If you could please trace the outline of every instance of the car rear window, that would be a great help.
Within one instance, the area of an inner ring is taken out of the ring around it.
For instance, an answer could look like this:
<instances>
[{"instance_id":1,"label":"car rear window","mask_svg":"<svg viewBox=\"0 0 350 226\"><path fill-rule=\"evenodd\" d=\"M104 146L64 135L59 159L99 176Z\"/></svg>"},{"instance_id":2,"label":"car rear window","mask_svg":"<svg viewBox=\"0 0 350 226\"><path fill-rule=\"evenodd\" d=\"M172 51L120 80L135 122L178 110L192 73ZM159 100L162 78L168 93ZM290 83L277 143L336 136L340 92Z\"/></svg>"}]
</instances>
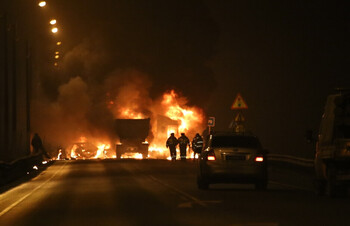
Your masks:
<instances>
[{"instance_id":1,"label":"car rear window","mask_svg":"<svg viewBox=\"0 0 350 226\"><path fill-rule=\"evenodd\" d=\"M260 148L260 143L258 139L254 137L244 136L215 136L212 138L212 142L211 146L214 147L232 147L251 148Z\"/></svg>"}]
</instances>

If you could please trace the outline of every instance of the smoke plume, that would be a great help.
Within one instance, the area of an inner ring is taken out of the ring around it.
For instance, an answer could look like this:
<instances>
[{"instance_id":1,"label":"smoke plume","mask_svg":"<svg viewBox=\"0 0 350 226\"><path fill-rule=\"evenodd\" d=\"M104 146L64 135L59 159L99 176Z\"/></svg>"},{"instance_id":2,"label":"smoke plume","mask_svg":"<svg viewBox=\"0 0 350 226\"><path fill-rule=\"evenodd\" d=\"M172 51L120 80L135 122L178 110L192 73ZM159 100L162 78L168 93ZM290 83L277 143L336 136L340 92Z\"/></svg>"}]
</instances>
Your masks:
<instances>
[{"instance_id":1,"label":"smoke plume","mask_svg":"<svg viewBox=\"0 0 350 226\"><path fill-rule=\"evenodd\" d=\"M160 111L158 106L164 92L173 89L187 97L186 104L205 108L205 104L202 100L202 91L206 90L206 97L210 96L210 92L216 83L208 63L214 52L218 31L217 26L212 19L206 6L200 1L176 1L172 2L156 1L103 1L98 4L84 1L57 1L52 1L53 7L57 10L58 20L64 28L64 35L61 61L53 73L51 68L40 72L38 80L39 88L36 92L33 104L33 127L38 133L43 135L48 143L58 146L66 146L83 136L92 139L96 137L103 137L107 140L113 140L114 134L113 122L115 118L135 117L152 117Z\"/></svg>"}]
</instances>

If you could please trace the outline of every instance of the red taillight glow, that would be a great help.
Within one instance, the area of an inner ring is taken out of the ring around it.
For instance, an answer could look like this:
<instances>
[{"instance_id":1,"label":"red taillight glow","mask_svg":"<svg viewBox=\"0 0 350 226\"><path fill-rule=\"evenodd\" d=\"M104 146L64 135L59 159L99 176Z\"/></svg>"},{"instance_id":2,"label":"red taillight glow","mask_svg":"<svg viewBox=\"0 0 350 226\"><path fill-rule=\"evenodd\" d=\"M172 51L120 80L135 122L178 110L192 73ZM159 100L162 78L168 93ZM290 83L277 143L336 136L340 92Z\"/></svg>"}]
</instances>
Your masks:
<instances>
[{"instance_id":1,"label":"red taillight glow","mask_svg":"<svg viewBox=\"0 0 350 226\"><path fill-rule=\"evenodd\" d=\"M215 161L216 159L215 155L214 150L210 150L208 151L207 160L210 161Z\"/></svg>"},{"instance_id":2,"label":"red taillight glow","mask_svg":"<svg viewBox=\"0 0 350 226\"><path fill-rule=\"evenodd\" d=\"M257 156L255 159L256 162L263 162L264 160L264 158L260 156Z\"/></svg>"},{"instance_id":3,"label":"red taillight glow","mask_svg":"<svg viewBox=\"0 0 350 226\"><path fill-rule=\"evenodd\" d=\"M215 156L209 156L207 157L208 161L212 161L216 160Z\"/></svg>"}]
</instances>

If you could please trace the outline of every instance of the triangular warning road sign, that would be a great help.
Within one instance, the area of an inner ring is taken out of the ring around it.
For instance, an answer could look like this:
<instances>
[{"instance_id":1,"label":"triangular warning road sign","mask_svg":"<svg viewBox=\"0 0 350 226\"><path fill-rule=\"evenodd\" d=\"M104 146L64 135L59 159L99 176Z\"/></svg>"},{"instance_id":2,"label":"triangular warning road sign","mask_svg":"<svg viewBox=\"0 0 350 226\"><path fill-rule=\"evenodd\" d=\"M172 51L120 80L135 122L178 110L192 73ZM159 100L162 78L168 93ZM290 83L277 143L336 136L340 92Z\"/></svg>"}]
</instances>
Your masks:
<instances>
[{"instance_id":1,"label":"triangular warning road sign","mask_svg":"<svg viewBox=\"0 0 350 226\"><path fill-rule=\"evenodd\" d=\"M241 112L238 112L238 113L235 118L234 121L237 122L244 122L245 120L245 119Z\"/></svg>"},{"instance_id":2,"label":"triangular warning road sign","mask_svg":"<svg viewBox=\"0 0 350 226\"><path fill-rule=\"evenodd\" d=\"M238 93L231 107L231 109L247 109L248 107L247 105L240 94L241 93Z\"/></svg>"}]
</instances>

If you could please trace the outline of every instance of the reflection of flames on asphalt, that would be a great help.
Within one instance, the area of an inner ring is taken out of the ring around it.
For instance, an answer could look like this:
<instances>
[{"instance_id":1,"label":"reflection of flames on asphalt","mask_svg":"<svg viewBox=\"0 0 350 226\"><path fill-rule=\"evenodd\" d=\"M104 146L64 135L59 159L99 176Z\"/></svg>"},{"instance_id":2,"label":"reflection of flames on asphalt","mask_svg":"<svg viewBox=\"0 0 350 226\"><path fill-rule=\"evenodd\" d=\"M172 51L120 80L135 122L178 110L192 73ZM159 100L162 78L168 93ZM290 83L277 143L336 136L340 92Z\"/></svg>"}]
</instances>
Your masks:
<instances>
[{"instance_id":1,"label":"reflection of flames on asphalt","mask_svg":"<svg viewBox=\"0 0 350 226\"><path fill-rule=\"evenodd\" d=\"M202 109L195 107L187 107L187 99L178 95L174 90L172 90L164 93L160 102L151 107L150 114L152 119L151 123L152 132L153 136L150 140L148 156L150 158L163 159L170 159L169 151L165 146L166 141L172 132L179 138L180 133L186 133L189 139L193 138L196 133L201 133L205 127L205 117ZM95 138L89 139L82 135L77 143L73 144L69 149L67 155L73 159L93 159L116 158L115 147L116 144L111 145L110 142L100 142L101 140ZM113 101L107 101L108 108L113 111L116 118L135 119L142 119L148 117L137 110L138 108L137 104L133 103L129 103L128 106L119 107L117 111L113 105L116 103ZM142 159L142 153L126 153L121 156L121 158L127 158ZM57 159L65 159L63 152L64 152L61 148L58 152ZM187 158L194 156L192 152L188 147ZM179 157L179 150L177 150L178 155Z\"/></svg>"}]
</instances>

